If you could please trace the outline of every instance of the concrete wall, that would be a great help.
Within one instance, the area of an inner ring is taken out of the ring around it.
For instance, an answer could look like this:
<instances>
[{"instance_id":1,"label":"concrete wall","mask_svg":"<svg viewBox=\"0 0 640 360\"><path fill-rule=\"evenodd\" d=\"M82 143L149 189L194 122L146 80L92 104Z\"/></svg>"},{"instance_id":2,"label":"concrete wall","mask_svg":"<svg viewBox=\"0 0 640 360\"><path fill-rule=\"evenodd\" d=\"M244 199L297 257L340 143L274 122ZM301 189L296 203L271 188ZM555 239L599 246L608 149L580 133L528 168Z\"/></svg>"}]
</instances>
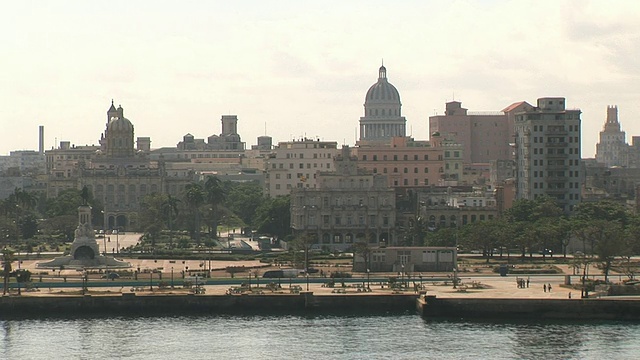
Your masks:
<instances>
[{"instance_id":1,"label":"concrete wall","mask_svg":"<svg viewBox=\"0 0 640 360\"><path fill-rule=\"evenodd\" d=\"M571 319L588 320L597 319L636 320L640 319L640 301L634 299L630 300L622 299L531 299L453 298L441 299L429 296L417 300L417 311L426 317L507 318L520 319L524 318L539 319Z\"/></svg>"},{"instance_id":2,"label":"concrete wall","mask_svg":"<svg viewBox=\"0 0 640 360\"><path fill-rule=\"evenodd\" d=\"M256 313L314 311L330 312L351 311L361 311L365 309L369 312L405 311L415 308L416 295L410 294L386 295L345 295L315 296L311 293L303 292L299 294L252 295L138 295L133 293L113 296L46 296L0 297L0 319L9 317L60 316L122 315L127 314L143 315L150 314L170 314L193 313L203 314L222 313Z\"/></svg>"}]
</instances>

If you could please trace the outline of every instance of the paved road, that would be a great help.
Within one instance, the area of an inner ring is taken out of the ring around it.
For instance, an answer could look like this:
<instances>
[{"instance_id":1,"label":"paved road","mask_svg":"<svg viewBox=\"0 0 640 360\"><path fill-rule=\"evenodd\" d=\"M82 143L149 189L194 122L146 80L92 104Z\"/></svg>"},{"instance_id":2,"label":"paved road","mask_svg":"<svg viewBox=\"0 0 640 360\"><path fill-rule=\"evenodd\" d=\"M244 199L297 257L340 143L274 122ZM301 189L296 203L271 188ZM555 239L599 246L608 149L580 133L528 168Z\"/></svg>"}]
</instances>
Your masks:
<instances>
[{"instance_id":1,"label":"paved road","mask_svg":"<svg viewBox=\"0 0 640 360\"><path fill-rule=\"evenodd\" d=\"M99 251L102 253L106 247L107 253L118 253L120 249L135 245L139 242L140 238L143 234L141 233L131 233L127 232L124 234L115 234L105 235L105 238L95 238L99 246Z\"/></svg>"}]
</instances>

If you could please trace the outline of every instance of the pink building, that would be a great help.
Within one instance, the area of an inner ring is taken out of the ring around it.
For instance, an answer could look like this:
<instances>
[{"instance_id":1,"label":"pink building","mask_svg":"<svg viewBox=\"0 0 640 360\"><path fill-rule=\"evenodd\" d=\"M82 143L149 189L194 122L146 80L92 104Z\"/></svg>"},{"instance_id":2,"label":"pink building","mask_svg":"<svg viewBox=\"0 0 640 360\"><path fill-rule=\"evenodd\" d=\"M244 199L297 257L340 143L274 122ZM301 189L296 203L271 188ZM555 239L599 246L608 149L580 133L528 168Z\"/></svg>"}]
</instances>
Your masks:
<instances>
[{"instance_id":1,"label":"pink building","mask_svg":"<svg viewBox=\"0 0 640 360\"><path fill-rule=\"evenodd\" d=\"M408 137L393 137L390 144L368 145L361 145L353 149L353 153L358 159L358 167L369 170L374 173L386 175L391 187L408 187L438 185L444 177L445 164L442 147L432 147L427 141L415 141Z\"/></svg>"},{"instance_id":2,"label":"pink building","mask_svg":"<svg viewBox=\"0 0 640 360\"><path fill-rule=\"evenodd\" d=\"M499 112L468 112L467 109L461 107L461 102L453 101L446 103L445 115L430 116L429 120L430 134L438 133L442 136L453 140L463 146L464 156L463 160L465 164L474 163L488 163L492 160L506 160L512 158L512 150L509 143L513 143L513 121L509 117L508 113L512 114L518 111L523 111L522 107L528 105L524 102L517 103Z\"/></svg>"}]
</instances>

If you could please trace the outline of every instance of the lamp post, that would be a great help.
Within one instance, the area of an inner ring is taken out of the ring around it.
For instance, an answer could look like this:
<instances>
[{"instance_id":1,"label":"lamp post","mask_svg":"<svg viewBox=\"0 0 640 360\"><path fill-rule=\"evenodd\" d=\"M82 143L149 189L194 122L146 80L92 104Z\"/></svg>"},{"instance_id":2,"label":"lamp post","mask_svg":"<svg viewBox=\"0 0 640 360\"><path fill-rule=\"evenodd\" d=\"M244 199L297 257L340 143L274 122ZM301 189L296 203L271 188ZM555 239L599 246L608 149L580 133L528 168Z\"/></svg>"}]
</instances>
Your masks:
<instances>
[{"instance_id":1,"label":"lamp post","mask_svg":"<svg viewBox=\"0 0 640 360\"><path fill-rule=\"evenodd\" d=\"M150 273L150 290L153 291L153 281L152 279L153 275L153 271L148 272Z\"/></svg>"},{"instance_id":2,"label":"lamp post","mask_svg":"<svg viewBox=\"0 0 640 360\"><path fill-rule=\"evenodd\" d=\"M366 273L367 271L367 289L370 289L370 269L367 268Z\"/></svg>"},{"instance_id":3,"label":"lamp post","mask_svg":"<svg viewBox=\"0 0 640 360\"><path fill-rule=\"evenodd\" d=\"M310 273L306 272L306 290L308 293L309 289L309 274Z\"/></svg>"},{"instance_id":4,"label":"lamp post","mask_svg":"<svg viewBox=\"0 0 640 360\"><path fill-rule=\"evenodd\" d=\"M18 287L18 295L21 295L21 284L22 276L20 268L21 261L22 260L18 259L18 269L16 274L16 278Z\"/></svg>"},{"instance_id":5,"label":"lamp post","mask_svg":"<svg viewBox=\"0 0 640 360\"><path fill-rule=\"evenodd\" d=\"M401 266L401 271L402 269L401 276L401 286L404 288L405 287L404 282L404 266L405 268L404 262Z\"/></svg>"},{"instance_id":6,"label":"lamp post","mask_svg":"<svg viewBox=\"0 0 640 360\"><path fill-rule=\"evenodd\" d=\"M116 230L116 253L119 254L119 230Z\"/></svg>"},{"instance_id":7,"label":"lamp post","mask_svg":"<svg viewBox=\"0 0 640 360\"><path fill-rule=\"evenodd\" d=\"M104 214L104 210L101 210L101 213L103 217L102 231L103 243L103 253L106 257L107 253L106 242L105 223L104 219L105 215Z\"/></svg>"},{"instance_id":8,"label":"lamp post","mask_svg":"<svg viewBox=\"0 0 640 360\"><path fill-rule=\"evenodd\" d=\"M174 269L172 265L171 270L171 287L173 290L174 286Z\"/></svg>"}]
</instances>

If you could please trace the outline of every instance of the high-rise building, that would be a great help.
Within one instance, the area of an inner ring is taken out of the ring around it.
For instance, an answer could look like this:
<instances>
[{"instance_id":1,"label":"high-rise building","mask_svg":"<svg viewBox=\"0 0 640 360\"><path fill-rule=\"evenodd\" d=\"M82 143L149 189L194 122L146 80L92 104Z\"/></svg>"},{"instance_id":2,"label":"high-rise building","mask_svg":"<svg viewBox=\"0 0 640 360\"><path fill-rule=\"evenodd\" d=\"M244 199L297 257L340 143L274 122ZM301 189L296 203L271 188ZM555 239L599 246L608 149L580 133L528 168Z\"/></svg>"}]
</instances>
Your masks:
<instances>
[{"instance_id":1,"label":"high-rise building","mask_svg":"<svg viewBox=\"0 0 640 360\"><path fill-rule=\"evenodd\" d=\"M515 125L516 195L517 199L527 199L531 200L545 195L556 199L559 206L566 212L571 212L581 199L582 178L580 173L581 163L580 137L581 131L581 111L577 109L565 109L565 98L559 97L538 98L536 107L515 114Z\"/></svg>"},{"instance_id":2,"label":"high-rise building","mask_svg":"<svg viewBox=\"0 0 640 360\"><path fill-rule=\"evenodd\" d=\"M608 106L606 121L602 130L599 135L599 142L596 146L596 161L603 164L608 167L612 167L616 166L625 167L629 166L629 146L626 142L626 136L625 132L621 130L620 124L618 120L618 111L617 106Z\"/></svg>"},{"instance_id":3,"label":"high-rise building","mask_svg":"<svg viewBox=\"0 0 640 360\"><path fill-rule=\"evenodd\" d=\"M392 84L388 82L385 67L381 66L379 69L379 77L377 82L370 87L366 94L364 106L365 111L364 116L360 118L360 141L389 141L393 137L402 137L406 136L406 119L401 114L401 104L399 92Z\"/></svg>"}]
</instances>

